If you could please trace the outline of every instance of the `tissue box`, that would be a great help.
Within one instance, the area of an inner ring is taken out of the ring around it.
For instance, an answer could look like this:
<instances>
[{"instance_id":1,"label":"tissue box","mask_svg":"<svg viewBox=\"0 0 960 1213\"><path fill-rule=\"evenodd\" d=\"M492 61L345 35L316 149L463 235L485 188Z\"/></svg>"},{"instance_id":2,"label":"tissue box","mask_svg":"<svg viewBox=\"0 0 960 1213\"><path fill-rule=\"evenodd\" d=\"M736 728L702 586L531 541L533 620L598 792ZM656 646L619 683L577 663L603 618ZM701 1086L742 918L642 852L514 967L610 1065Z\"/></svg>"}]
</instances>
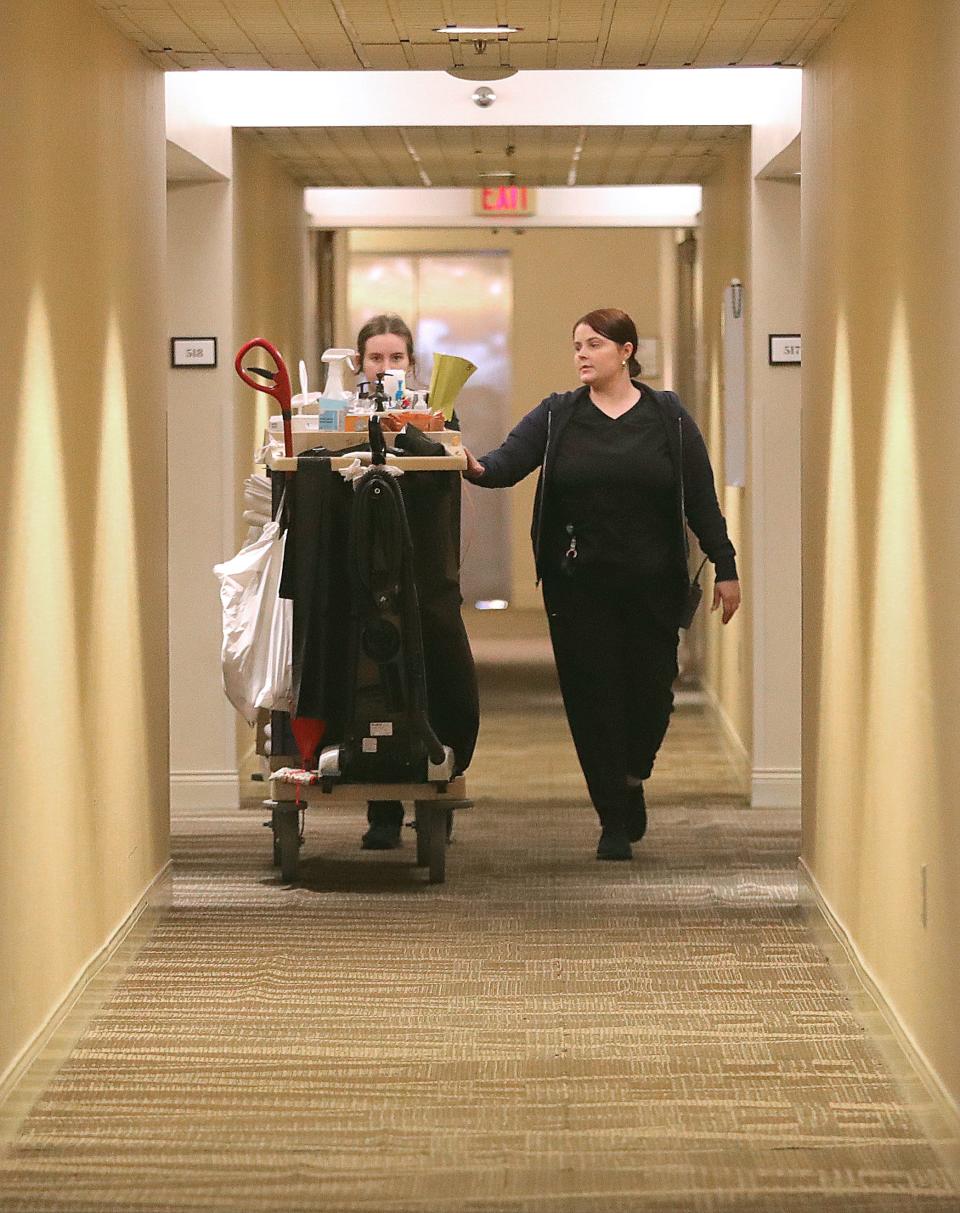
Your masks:
<instances>
[{"instance_id":1,"label":"tissue box","mask_svg":"<svg viewBox=\"0 0 960 1213\"><path fill-rule=\"evenodd\" d=\"M318 430L326 432L343 430L346 411L344 406L329 405L324 408L322 400L317 417L317 426Z\"/></svg>"}]
</instances>

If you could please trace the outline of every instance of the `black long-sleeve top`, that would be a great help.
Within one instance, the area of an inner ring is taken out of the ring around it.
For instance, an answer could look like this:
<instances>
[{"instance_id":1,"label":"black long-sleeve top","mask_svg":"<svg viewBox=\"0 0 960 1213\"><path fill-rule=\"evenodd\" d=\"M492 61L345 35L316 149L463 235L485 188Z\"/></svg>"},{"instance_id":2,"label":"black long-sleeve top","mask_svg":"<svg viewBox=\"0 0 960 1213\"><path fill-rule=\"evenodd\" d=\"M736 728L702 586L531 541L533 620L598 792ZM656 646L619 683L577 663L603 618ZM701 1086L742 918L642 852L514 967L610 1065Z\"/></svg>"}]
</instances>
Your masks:
<instances>
[{"instance_id":1,"label":"black long-sleeve top","mask_svg":"<svg viewBox=\"0 0 960 1213\"><path fill-rule=\"evenodd\" d=\"M558 567L563 553L575 545L577 567L601 564L619 566L646 580L655 581L671 571L676 524L674 509L674 476L667 438L655 399L643 391L634 406L618 417L610 418L586 396L576 402L569 422L556 446L547 517L555 523L542 537L542 557L546 567Z\"/></svg>"},{"instance_id":2,"label":"black long-sleeve top","mask_svg":"<svg viewBox=\"0 0 960 1213\"><path fill-rule=\"evenodd\" d=\"M737 580L736 556L717 497L708 452L699 429L674 392L656 390L635 380L642 398L655 406L662 425L673 473L672 498L673 521L670 566L666 572L667 588L673 587L680 604L688 586L686 527L688 523L715 568L716 580ZM496 488L513 486L539 466L540 473L535 500L531 530L538 581L543 574L545 563L544 536L563 526L563 519L557 516L554 486L554 463L560 440L583 400L589 402L589 387L585 385L571 392L550 395L521 419L498 448L479 459L485 474L475 482L483 487ZM625 529L633 526L633 519L627 511L617 520Z\"/></svg>"}]
</instances>

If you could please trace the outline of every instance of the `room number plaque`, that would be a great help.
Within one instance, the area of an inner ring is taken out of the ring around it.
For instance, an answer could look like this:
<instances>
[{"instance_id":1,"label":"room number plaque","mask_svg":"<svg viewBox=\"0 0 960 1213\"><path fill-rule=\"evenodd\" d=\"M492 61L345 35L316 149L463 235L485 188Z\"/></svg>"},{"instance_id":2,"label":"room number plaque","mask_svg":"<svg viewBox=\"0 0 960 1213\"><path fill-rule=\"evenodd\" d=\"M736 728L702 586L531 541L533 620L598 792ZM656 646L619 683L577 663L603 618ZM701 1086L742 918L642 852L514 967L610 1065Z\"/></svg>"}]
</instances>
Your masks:
<instances>
[{"instance_id":1,"label":"room number plaque","mask_svg":"<svg viewBox=\"0 0 960 1213\"><path fill-rule=\"evenodd\" d=\"M171 366L175 368L190 367L217 367L217 337L173 337L171 341Z\"/></svg>"},{"instance_id":2,"label":"room number plaque","mask_svg":"<svg viewBox=\"0 0 960 1213\"><path fill-rule=\"evenodd\" d=\"M801 334L769 334L769 362L770 366L781 365L797 365L801 363Z\"/></svg>"}]
</instances>

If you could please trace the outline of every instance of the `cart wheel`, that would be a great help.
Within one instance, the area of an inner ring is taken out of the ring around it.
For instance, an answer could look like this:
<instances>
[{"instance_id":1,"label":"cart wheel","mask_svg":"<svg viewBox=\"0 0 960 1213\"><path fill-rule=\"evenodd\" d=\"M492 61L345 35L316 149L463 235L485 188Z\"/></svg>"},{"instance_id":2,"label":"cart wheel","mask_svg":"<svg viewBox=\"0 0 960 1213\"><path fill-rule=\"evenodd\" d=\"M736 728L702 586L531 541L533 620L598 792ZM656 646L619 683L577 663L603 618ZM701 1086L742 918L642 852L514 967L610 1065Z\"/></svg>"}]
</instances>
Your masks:
<instances>
[{"instance_id":1,"label":"cart wheel","mask_svg":"<svg viewBox=\"0 0 960 1213\"><path fill-rule=\"evenodd\" d=\"M429 883L443 883L445 879L445 866L447 842L447 811L441 804L428 811Z\"/></svg>"},{"instance_id":2,"label":"cart wheel","mask_svg":"<svg viewBox=\"0 0 960 1213\"><path fill-rule=\"evenodd\" d=\"M429 865L429 836L431 813L429 805L425 805L421 802L415 802L416 863L417 867L425 867Z\"/></svg>"},{"instance_id":3,"label":"cart wheel","mask_svg":"<svg viewBox=\"0 0 960 1213\"><path fill-rule=\"evenodd\" d=\"M295 807L290 810L277 812L277 827L275 831L276 847L278 853L282 880L287 884L296 880L298 870L300 841L299 834L299 815Z\"/></svg>"}]
</instances>

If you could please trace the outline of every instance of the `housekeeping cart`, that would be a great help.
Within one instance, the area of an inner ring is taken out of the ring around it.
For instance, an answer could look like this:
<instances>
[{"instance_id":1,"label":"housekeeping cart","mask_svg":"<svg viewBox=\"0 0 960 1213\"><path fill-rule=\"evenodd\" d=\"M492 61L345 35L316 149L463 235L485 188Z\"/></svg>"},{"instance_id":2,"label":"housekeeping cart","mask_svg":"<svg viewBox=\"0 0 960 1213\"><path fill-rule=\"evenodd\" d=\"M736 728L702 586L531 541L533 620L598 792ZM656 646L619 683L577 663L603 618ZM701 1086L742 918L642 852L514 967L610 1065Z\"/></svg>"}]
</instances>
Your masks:
<instances>
[{"instance_id":1,"label":"housekeeping cart","mask_svg":"<svg viewBox=\"0 0 960 1213\"><path fill-rule=\"evenodd\" d=\"M430 884L444 882L450 813L466 805L466 782L463 775L444 782L412 784L349 784L335 787L326 792L318 785L302 785L283 777L270 779L271 798L263 803L270 812L270 825L273 832L274 864L279 867L283 882L291 883L297 879L300 849L304 841L305 814L307 809L321 809L344 803L364 803L374 799L412 801L415 807L416 867L427 869Z\"/></svg>"},{"instance_id":2,"label":"housekeeping cart","mask_svg":"<svg viewBox=\"0 0 960 1213\"><path fill-rule=\"evenodd\" d=\"M466 459L457 430L385 432L378 417L372 418L366 435L353 431L298 431L290 424L289 379L281 358L270 344L259 339L244 346L236 358L237 371L248 385L269 393L280 402L284 442L267 444L265 460L273 488L274 513L287 516L287 536L280 595L294 600L291 712L272 711L270 731L268 823L273 835L273 859L285 882L296 881L308 810L379 801L413 803L417 867L426 868L430 883L443 883L453 811L469 806L464 772L472 754L478 723L475 675L459 608L459 530L460 478ZM277 365L276 371L242 367L242 357L255 345L266 351ZM251 380L249 370L268 380L267 385Z\"/></svg>"}]
</instances>

